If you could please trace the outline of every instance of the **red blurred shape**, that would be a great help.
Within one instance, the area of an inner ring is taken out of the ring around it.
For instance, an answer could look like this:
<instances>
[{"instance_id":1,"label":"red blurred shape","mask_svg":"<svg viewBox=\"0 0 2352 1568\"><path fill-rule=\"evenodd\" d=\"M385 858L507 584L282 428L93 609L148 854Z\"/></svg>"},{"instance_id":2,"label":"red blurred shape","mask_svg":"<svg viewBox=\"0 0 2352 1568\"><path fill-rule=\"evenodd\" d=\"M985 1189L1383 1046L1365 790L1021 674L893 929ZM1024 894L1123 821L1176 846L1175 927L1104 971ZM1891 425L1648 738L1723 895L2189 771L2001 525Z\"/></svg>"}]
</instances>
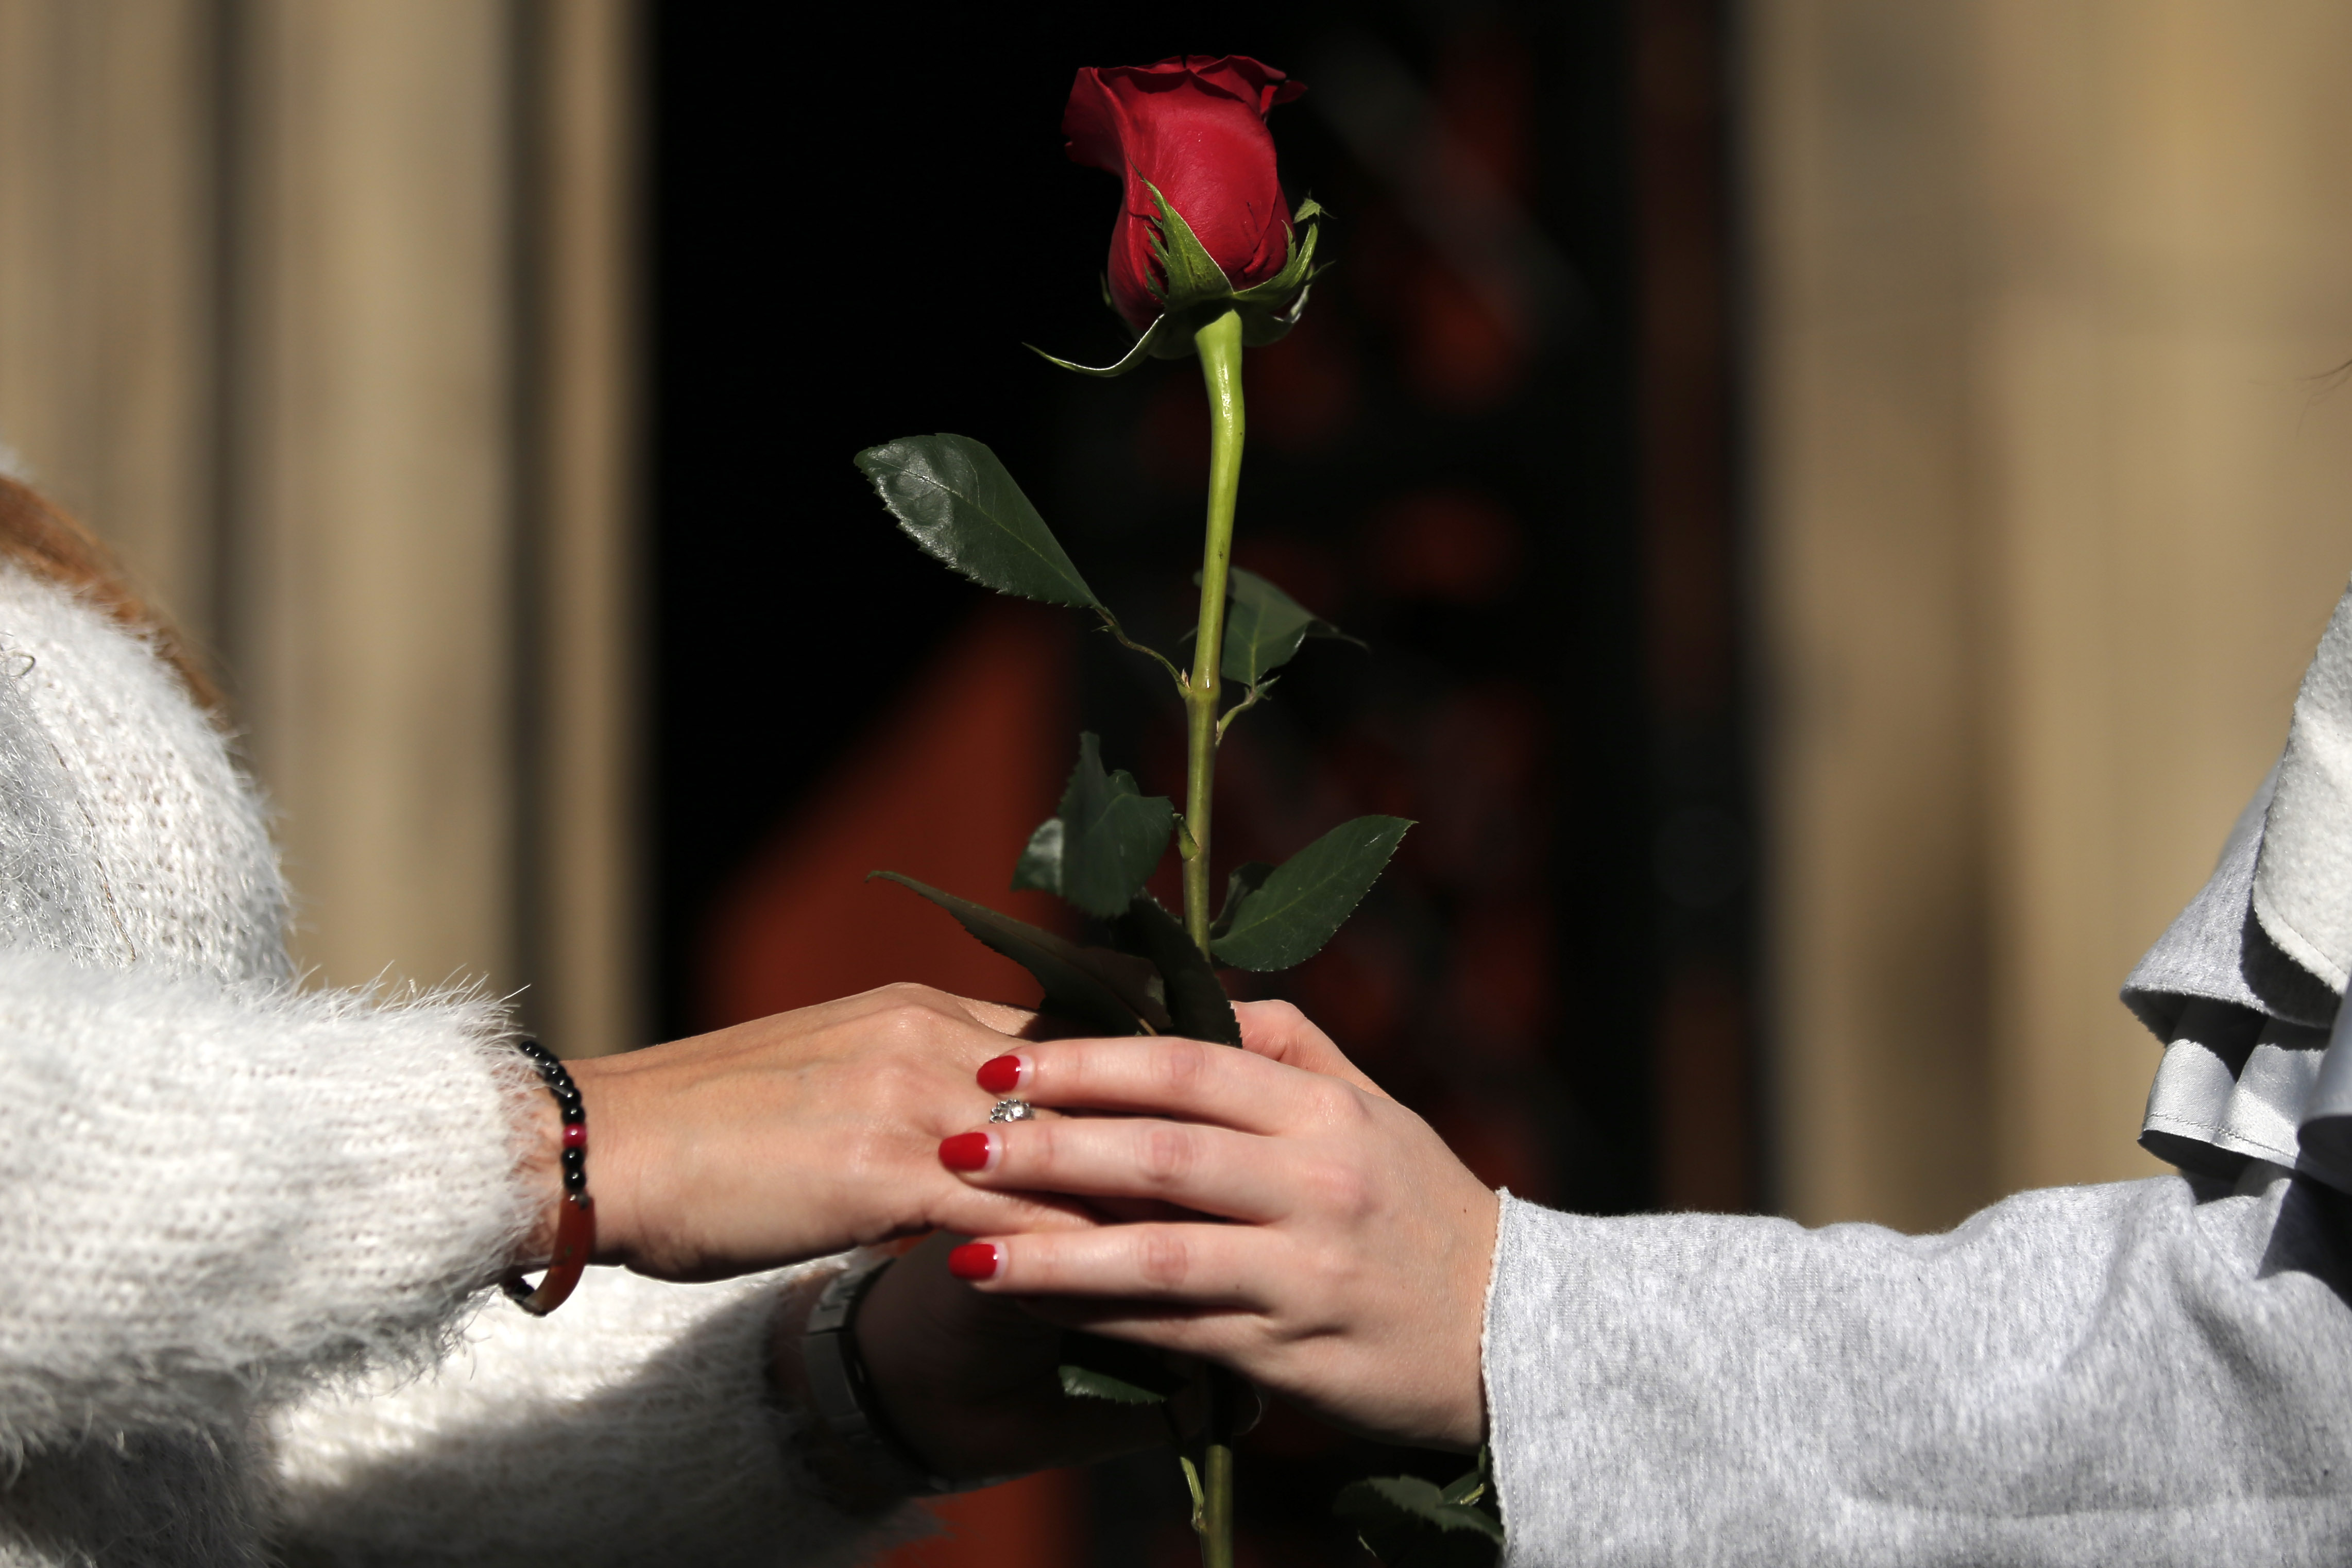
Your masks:
<instances>
[{"instance_id":1,"label":"red blurred shape","mask_svg":"<svg viewBox=\"0 0 2352 1568\"><path fill-rule=\"evenodd\" d=\"M1374 521L1374 547L1383 585L1398 596L1469 605L1487 604L1504 595L1512 584L1524 553L1524 532L1517 520L1497 501L1473 490L1441 489L1413 492L1389 504Z\"/></svg>"},{"instance_id":2,"label":"red blurred shape","mask_svg":"<svg viewBox=\"0 0 2352 1568\"><path fill-rule=\"evenodd\" d=\"M1670 1210L1745 1212L1754 1208L1756 1147L1751 1119L1752 1094L1747 1032L1748 1005L1736 973L1727 963L1701 960L1685 963L1670 975L1658 1017L1654 1079L1662 1110L1657 1156L1660 1205Z\"/></svg>"},{"instance_id":3,"label":"red blurred shape","mask_svg":"<svg viewBox=\"0 0 2352 1568\"><path fill-rule=\"evenodd\" d=\"M942 1534L910 1543L875 1560L875 1568L1073 1568L1082 1560L1087 1499L1080 1476L1072 1470L1045 1472L985 1490L936 1500L924 1506L942 1522Z\"/></svg>"},{"instance_id":4,"label":"red blurred shape","mask_svg":"<svg viewBox=\"0 0 2352 1568\"><path fill-rule=\"evenodd\" d=\"M1251 353L1245 357L1245 408L1250 437L1284 450L1305 451L1322 446L1344 431L1356 414L1358 400L1357 369L1323 317L1317 314L1311 305L1298 326L1280 342Z\"/></svg>"},{"instance_id":5,"label":"red blurred shape","mask_svg":"<svg viewBox=\"0 0 2352 1568\"><path fill-rule=\"evenodd\" d=\"M1448 989L1452 1020L1467 1054L1495 1063L1526 1063L1534 1061L1555 1014L1552 979L1554 964L1549 904L1536 898L1475 904L1461 916Z\"/></svg>"},{"instance_id":6,"label":"red blurred shape","mask_svg":"<svg viewBox=\"0 0 2352 1568\"><path fill-rule=\"evenodd\" d=\"M1205 387L1192 361L1171 366L1171 374L1159 376L1136 432L1138 464L1155 485L1184 492L1204 491L1208 479L1210 424Z\"/></svg>"},{"instance_id":7,"label":"red blurred shape","mask_svg":"<svg viewBox=\"0 0 2352 1568\"><path fill-rule=\"evenodd\" d=\"M719 904L709 926L696 1012L705 1026L719 1026L909 979L961 993L1033 1005L1040 992L1024 973L971 940L949 915L900 887L864 881L874 868L890 868L1043 925L1062 921L1061 906L1048 895L1004 891L1021 847L1038 822L1053 812L1075 745L1068 689L1066 625L1052 613L1000 602L979 612L902 699L837 764L809 804L786 823Z\"/></svg>"},{"instance_id":8,"label":"red blurred shape","mask_svg":"<svg viewBox=\"0 0 2352 1568\"><path fill-rule=\"evenodd\" d=\"M1405 362L1414 389L1432 405L1454 414L1486 412L1507 401L1521 384L1532 346L1525 322L1503 320L1454 269L1432 258L1399 279L1399 294L1405 310Z\"/></svg>"}]
</instances>

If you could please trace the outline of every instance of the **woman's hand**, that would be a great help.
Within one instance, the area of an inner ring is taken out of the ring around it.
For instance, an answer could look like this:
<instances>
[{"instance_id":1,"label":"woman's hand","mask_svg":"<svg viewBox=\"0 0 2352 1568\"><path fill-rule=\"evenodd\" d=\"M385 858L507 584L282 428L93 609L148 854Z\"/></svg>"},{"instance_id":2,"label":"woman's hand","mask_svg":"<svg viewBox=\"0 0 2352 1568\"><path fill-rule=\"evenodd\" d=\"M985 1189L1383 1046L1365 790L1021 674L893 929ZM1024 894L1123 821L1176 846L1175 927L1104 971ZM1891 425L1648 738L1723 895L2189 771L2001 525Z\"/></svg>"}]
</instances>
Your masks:
<instances>
[{"instance_id":1,"label":"woman's hand","mask_svg":"<svg viewBox=\"0 0 2352 1568\"><path fill-rule=\"evenodd\" d=\"M986 1191L941 1170L934 1152L940 1136L984 1118L994 1098L976 1087L973 1070L1035 1023L1031 1014L905 984L620 1056L567 1063L582 1094L590 1131L589 1188L596 1206L598 1259L669 1279L709 1279L749 1272L940 1227L970 1233L1084 1224L1076 1205ZM551 1103L541 1131L549 1220L524 1259L544 1258L552 1237L557 1129Z\"/></svg>"},{"instance_id":2,"label":"woman's hand","mask_svg":"<svg viewBox=\"0 0 2352 1568\"><path fill-rule=\"evenodd\" d=\"M1153 1222L1058 1232L999 1226L952 1256L954 1268L987 1295L1021 1297L1039 1314L1102 1333L1223 1362L1336 1424L1389 1440L1471 1449L1485 1434L1479 1342L1499 1203L1422 1120L1383 1094L1293 1006L1239 1004L1245 1050L1167 1038L1030 1042L987 1069L992 1086L1017 1080L1017 1092L1037 1105L1129 1114L994 1125L947 1140L939 1157L979 1190L1163 1201L1227 1222Z\"/></svg>"},{"instance_id":3,"label":"woman's hand","mask_svg":"<svg viewBox=\"0 0 2352 1568\"><path fill-rule=\"evenodd\" d=\"M927 1240L887 1269L860 1306L855 1330L860 1352L891 1428L933 1473L963 1482L1093 1461L1167 1441L1167 1420L1157 1408L1067 1397L1062 1393L1058 1371L1065 1330L1024 1310L1013 1300L979 1295L950 1276L945 1260L962 1237L944 1232Z\"/></svg>"}]
</instances>

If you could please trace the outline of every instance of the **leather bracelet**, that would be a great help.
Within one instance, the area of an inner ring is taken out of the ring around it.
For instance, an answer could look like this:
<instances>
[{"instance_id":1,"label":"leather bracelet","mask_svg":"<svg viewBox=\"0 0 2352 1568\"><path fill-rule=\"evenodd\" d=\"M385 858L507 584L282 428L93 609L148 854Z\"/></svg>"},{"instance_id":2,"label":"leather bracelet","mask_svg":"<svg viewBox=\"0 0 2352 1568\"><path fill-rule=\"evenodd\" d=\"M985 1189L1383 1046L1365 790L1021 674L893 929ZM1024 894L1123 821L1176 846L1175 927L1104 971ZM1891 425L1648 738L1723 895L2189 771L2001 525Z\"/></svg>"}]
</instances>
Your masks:
<instances>
[{"instance_id":1,"label":"leather bracelet","mask_svg":"<svg viewBox=\"0 0 2352 1568\"><path fill-rule=\"evenodd\" d=\"M543 1317L562 1305L577 1286L594 1249L594 1207L585 1187L587 1137L584 1107L575 1084L560 1060L534 1039L523 1037L515 1043L537 1070L556 1100L562 1121L561 1160L563 1189L551 1258L535 1289L517 1270L500 1281L505 1293L527 1312Z\"/></svg>"},{"instance_id":2,"label":"leather bracelet","mask_svg":"<svg viewBox=\"0 0 2352 1568\"><path fill-rule=\"evenodd\" d=\"M855 1336L856 1314L866 1295L897 1258L885 1256L850 1266L829 1279L812 1308L801 1338L802 1364L811 1412L840 1445L877 1482L901 1495L937 1495L958 1489L954 1484L932 1474L895 1433L884 1416Z\"/></svg>"}]
</instances>

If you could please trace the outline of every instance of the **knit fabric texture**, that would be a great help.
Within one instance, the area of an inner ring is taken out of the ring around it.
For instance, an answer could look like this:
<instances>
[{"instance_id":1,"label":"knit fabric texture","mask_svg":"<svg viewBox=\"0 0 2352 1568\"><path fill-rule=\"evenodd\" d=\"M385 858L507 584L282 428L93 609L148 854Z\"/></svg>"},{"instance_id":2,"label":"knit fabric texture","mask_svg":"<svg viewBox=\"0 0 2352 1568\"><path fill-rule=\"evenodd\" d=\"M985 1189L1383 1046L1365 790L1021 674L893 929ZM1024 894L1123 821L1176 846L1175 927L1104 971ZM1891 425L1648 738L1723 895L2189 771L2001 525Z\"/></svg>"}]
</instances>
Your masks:
<instances>
[{"instance_id":1,"label":"knit fabric texture","mask_svg":"<svg viewBox=\"0 0 2352 1568\"><path fill-rule=\"evenodd\" d=\"M1786 1220L1714 1215L1581 1218L1506 1198L1486 1332L1487 1404L1511 1568L1585 1565L2095 1568L2246 1563L2319 1568L2352 1562L2352 1269L2339 1194L2261 1164L2235 1187L2183 1176L2021 1194L1941 1236L1913 1237L1859 1224L1808 1230Z\"/></svg>"},{"instance_id":2,"label":"knit fabric texture","mask_svg":"<svg viewBox=\"0 0 2352 1568\"><path fill-rule=\"evenodd\" d=\"M514 1049L502 1011L478 995L302 991L295 985L283 937L288 903L261 800L153 648L71 594L0 568L0 1565L326 1563L823 1563L848 1560L864 1528L817 1501L792 1460L765 1373L776 1276L709 1288L602 1278L545 1321L497 1303L471 1316L541 1200L518 1180L525 1108L545 1093Z\"/></svg>"}]
</instances>

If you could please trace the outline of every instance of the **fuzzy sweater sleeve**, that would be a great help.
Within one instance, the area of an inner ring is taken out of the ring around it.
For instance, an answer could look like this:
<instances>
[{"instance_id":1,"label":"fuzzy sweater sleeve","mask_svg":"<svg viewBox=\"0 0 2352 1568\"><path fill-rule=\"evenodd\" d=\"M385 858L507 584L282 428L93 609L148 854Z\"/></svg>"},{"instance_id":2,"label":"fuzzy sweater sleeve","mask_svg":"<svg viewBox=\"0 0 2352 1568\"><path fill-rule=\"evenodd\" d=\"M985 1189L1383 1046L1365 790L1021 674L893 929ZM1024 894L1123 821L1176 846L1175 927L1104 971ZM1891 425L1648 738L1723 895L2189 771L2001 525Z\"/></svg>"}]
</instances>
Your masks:
<instances>
[{"instance_id":1,"label":"fuzzy sweater sleeve","mask_svg":"<svg viewBox=\"0 0 2352 1568\"><path fill-rule=\"evenodd\" d=\"M339 1364L376 1358L419 1365L436 1350L459 1304L495 1270L529 1219L530 1198L519 1185L513 1095L531 1091L517 1054L498 1045L502 1018L482 1001L430 998L394 1006L352 994L301 994L271 983L232 984L146 965L93 968L70 956L20 947L0 951L0 1459L95 1432L236 1427L253 1401Z\"/></svg>"},{"instance_id":2,"label":"fuzzy sweater sleeve","mask_svg":"<svg viewBox=\"0 0 2352 1568\"><path fill-rule=\"evenodd\" d=\"M561 1562L580 1568L677 1563L727 1568L844 1568L923 1523L912 1508L879 1520L847 1517L819 1500L788 1442L798 1415L772 1401L768 1377L778 1293L793 1271L717 1284L678 1286L610 1269L593 1269L560 1312L536 1320L493 1298L469 1325L457 1352L421 1378L373 1377L317 1393L273 1419L279 1520L273 1544L295 1567Z\"/></svg>"},{"instance_id":3,"label":"fuzzy sweater sleeve","mask_svg":"<svg viewBox=\"0 0 2352 1568\"><path fill-rule=\"evenodd\" d=\"M1591 1219L1506 1200L1487 1316L1485 1374L1510 1564L2341 1564L2352 1556L2352 1275L2338 1199L2279 1173L2263 1189L2238 1193L2179 1177L2021 1194L1946 1235L1915 1237L1862 1225L1808 1231L1786 1221L1702 1215Z\"/></svg>"}]
</instances>

